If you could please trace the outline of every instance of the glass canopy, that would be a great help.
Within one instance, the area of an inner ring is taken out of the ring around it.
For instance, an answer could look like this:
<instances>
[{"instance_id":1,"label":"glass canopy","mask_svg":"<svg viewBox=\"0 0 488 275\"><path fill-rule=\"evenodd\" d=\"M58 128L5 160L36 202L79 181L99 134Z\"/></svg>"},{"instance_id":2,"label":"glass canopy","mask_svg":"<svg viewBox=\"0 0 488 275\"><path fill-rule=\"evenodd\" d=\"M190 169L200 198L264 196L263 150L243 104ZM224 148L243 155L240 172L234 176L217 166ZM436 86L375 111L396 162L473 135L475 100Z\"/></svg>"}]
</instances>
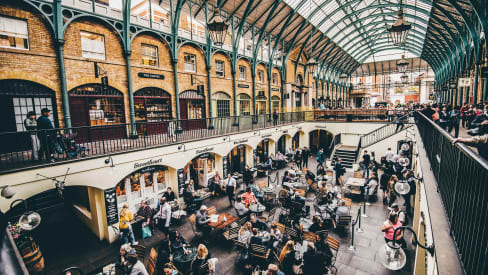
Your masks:
<instances>
[{"instance_id":1,"label":"glass canopy","mask_svg":"<svg viewBox=\"0 0 488 275\"><path fill-rule=\"evenodd\" d=\"M298 8L297 12L305 18L312 24L359 62L363 62L372 55L378 52L395 50L395 54L387 55L393 59L398 58L398 53L404 50L392 45L386 28L396 22L398 9L403 6L405 19L412 25L405 51L409 51L415 56L420 56L422 50L429 21L432 4L432 0L404 0L400 5L400 1L378 0L285 0L285 2L293 8ZM301 5L301 1L307 1Z\"/></svg>"}]
</instances>

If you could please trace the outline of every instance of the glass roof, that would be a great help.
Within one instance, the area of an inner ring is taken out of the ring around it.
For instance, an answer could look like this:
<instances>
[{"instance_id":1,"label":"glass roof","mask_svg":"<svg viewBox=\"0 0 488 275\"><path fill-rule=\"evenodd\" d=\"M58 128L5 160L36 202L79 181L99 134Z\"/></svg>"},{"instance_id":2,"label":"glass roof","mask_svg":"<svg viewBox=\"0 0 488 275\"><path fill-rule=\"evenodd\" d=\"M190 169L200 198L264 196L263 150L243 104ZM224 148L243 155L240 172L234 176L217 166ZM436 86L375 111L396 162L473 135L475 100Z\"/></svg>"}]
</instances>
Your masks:
<instances>
[{"instance_id":1,"label":"glass roof","mask_svg":"<svg viewBox=\"0 0 488 275\"><path fill-rule=\"evenodd\" d=\"M321 31L360 63L370 59L370 56L378 52L387 59L389 55L393 59L399 58L397 53L402 50L392 45L386 29L396 21L401 0L283 0ZM407 46L407 50L412 50L411 54L418 55L422 50L429 21L432 4L432 0L402 0L405 21L413 25L409 34L408 41L416 46L415 48Z\"/></svg>"}]
</instances>

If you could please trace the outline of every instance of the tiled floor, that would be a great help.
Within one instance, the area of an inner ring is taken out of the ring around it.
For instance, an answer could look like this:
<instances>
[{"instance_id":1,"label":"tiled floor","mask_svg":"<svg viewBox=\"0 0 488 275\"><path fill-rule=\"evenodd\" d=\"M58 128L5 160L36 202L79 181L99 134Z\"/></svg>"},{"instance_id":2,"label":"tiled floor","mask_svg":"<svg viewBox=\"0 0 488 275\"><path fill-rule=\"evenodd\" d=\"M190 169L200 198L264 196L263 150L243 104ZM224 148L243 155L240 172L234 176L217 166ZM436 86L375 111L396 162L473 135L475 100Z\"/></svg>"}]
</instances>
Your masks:
<instances>
[{"instance_id":1,"label":"tiled floor","mask_svg":"<svg viewBox=\"0 0 488 275\"><path fill-rule=\"evenodd\" d=\"M414 252L411 246L407 252L408 258L407 266L401 271L391 272L383 267L376 259L377 250L384 244L383 234L380 229L389 212L380 197L377 202L367 206L366 210L367 218L361 217L361 227L365 232L357 233L358 224L356 225L354 251L348 249L351 244L351 229L347 229L347 234L338 235L330 230L330 235L340 240L341 244L335 265L338 270L338 274L350 275L359 274L412 274ZM85 272L90 273L102 266L114 261L118 253L118 246L101 243L94 240L86 240L86 247L81 247L77 250L68 252L56 251L50 251L46 258L46 274L58 274L64 268L70 266L81 266ZM219 238L214 241L210 241L207 246L213 257L218 258L216 275L225 274L242 274L242 270L234 264L237 254L232 248L231 244L226 243ZM216 206L218 212L224 211L234 213L226 197L206 199L204 203L209 206ZM186 220L182 225L175 228L189 241L193 238L193 233L189 224ZM163 235L158 232L151 238L139 241L143 246L150 247L157 246ZM351 213L354 220L362 203L353 202ZM316 165L315 158L311 157L309 165L314 172ZM348 172L345 177L346 181L353 173ZM313 206L310 214L314 213ZM409 240L408 233L405 239ZM59 259L53 262L52 258ZM312 204L308 200L306 204ZM84 242L80 240L79 245Z\"/></svg>"}]
</instances>

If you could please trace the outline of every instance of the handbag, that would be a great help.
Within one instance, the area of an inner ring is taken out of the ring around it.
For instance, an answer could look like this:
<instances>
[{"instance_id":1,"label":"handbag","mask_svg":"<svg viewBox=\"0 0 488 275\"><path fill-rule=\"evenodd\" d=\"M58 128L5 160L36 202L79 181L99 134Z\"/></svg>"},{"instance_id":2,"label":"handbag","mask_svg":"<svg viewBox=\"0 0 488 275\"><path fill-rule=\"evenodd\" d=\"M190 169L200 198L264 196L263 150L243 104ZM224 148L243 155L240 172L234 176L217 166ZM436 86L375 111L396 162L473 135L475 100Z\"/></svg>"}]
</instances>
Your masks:
<instances>
[{"instance_id":1,"label":"handbag","mask_svg":"<svg viewBox=\"0 0 488 275\"><path fill-rule=\"evenodd\" d=\"M151 230L149 226L144 226L146 227L142 227L142 237L143 239L148 238L152 236L152 234Z\"/></svg>"}]
</instances>

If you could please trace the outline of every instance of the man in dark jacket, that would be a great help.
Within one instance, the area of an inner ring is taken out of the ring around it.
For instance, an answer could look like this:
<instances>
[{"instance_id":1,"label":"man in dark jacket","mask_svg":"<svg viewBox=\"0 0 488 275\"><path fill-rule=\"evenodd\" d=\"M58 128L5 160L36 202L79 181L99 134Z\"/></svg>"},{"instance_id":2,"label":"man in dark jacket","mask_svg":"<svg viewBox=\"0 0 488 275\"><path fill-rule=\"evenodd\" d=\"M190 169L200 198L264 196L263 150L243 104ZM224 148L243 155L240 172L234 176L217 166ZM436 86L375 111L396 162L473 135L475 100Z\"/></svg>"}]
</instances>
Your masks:
<instances>
[{"instance_id":1,"label":"man in dark jacket","mask_svg":"<svg viewBox=\"0 0 488 275\"><path fill-rule=\"evenodd\" d=\"M310 154L310 152L308 148L304 148L302 151L302 163L303 167L307 167L308 169L308 161Z\"/></svg>"},{"instance_id":2,"label":"man in dark jacket","mask_svg":"<svg viewBox=\"0 0 488 275\"><path fill-rule=\"evenodd\" d=\"M371 158L367 151L365 149L363 156L362 155L363 160L361 164L361 166L363 169L363 178L369 178L369 166L371 162Z\"/></svg>"},{"instance_id":3,"label":"man in dark jacket","mask_svg":"<svg viewBox=\"0 0 488 275\"><path fill-rule=\"evenodd\" d=\"M342 180L342 178L341 178L344 174L345 173L345 169L342 164L340 158L338 158L335 164L335 168L334 169L336 173L336 183L337 185L341 184Z\"/></svg>"},{"instance_id":4,"label":"man in dark jacket","mask_svg":"<svg viewBox=\"0 0 488 275\"><path fill-rule=\"evenodd\" d=\"M39 158L41 160L45 156L47 161L53 161L53 143L55 135L54 128L53 124L49 117L51 111L47 108L43 108L41 111L41 116L37 120L37 129L39 130L38 135L40 141Z\"/></svg>"}]
</instances>

